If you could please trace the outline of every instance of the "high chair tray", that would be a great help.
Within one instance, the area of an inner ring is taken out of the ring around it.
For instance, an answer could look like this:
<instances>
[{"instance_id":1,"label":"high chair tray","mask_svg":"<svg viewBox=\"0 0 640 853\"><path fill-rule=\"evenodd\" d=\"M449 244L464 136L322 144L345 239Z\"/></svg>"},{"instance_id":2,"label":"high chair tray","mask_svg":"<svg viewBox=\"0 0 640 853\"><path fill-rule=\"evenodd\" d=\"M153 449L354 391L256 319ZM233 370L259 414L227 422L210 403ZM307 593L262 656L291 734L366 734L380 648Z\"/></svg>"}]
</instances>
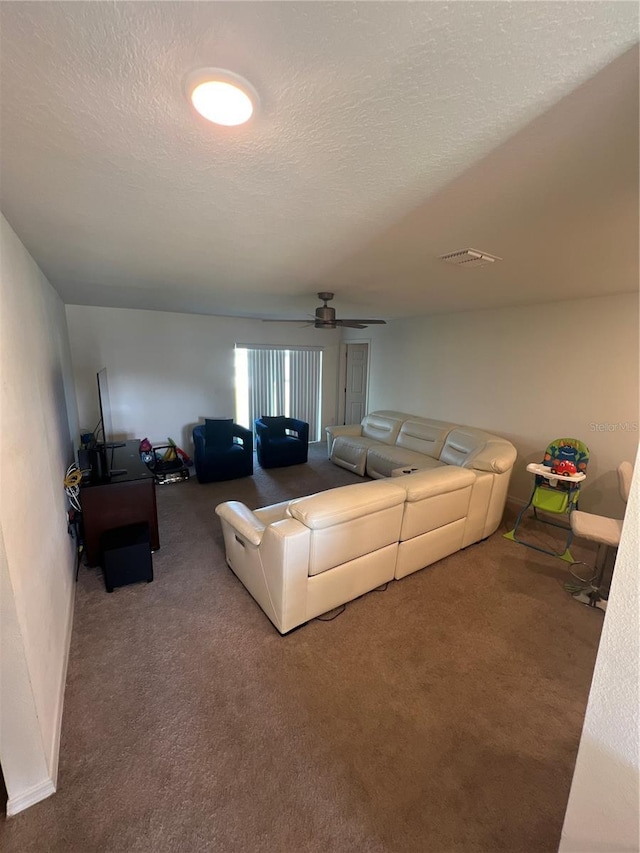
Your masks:
<instances>
[{"instance_id":1,"label":"high chair tray","mask_svg":"<svg viewBox=\"0 0 640 853\"><path fill-rule=\"evenodd\" d=\"M586 479L586 475L580 472L574 475L555 474L549 467L539 463L531 463L526 466L526 470L531 473L544 477L552 482L554 481L571 482L575 483L580 482Z\"/></svg>"}]
</instances>

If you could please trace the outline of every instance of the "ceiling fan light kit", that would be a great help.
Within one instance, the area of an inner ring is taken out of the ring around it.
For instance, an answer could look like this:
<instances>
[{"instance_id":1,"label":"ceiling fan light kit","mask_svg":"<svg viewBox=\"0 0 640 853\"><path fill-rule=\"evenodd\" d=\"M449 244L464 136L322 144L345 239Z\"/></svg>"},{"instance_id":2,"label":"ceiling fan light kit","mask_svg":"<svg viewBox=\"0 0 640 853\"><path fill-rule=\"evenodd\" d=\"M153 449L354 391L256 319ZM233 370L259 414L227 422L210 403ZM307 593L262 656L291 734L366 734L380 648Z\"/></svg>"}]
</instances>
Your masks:
<instances>
[{"instance_id":1,"label":"ceiling fan light kit","mask_svg":"<svg viewBox=\"0 0 640 853\"><path fill-rule=\"evenodd\" d=\"M318 292L318 297L324 304L316 309L313 322L314 328L319 329L334 329L341 327L364 329L369 325L379 324L380 325L386 324L386 320L374 319L337 319L335 313L335 309L326 304L334 298L334 293L328 292ZM306 318L302 318L297 320L286 319L278 320L265 320L265 322L285 322L306 323L310 324Z\"/></svg>"}]
</instances>

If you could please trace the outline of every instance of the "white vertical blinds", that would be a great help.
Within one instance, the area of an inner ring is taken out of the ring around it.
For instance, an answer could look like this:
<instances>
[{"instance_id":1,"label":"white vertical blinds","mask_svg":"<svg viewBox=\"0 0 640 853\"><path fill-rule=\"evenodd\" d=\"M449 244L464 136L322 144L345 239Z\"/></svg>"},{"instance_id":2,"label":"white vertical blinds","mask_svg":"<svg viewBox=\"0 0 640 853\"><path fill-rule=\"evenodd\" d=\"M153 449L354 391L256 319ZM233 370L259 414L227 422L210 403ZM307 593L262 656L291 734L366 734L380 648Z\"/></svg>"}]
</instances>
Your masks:
<instances>
[{"instance_id":1,"label":"white vertical blinds","mask_svg":"<svg viewBox=\"0 0 640 853\"><path fill-rule=\"evenodd\" d=\"M285 351L274 349L249 349L248 354L248 374L249 408L250 424L263 415L284 414L285 396L284 392L285 366Z\"/></svg>"},{"instance_id":2,"label":"white vertical blinds","mask_svg":"<svg viewBox=\"0 0 640 853\"><path fill-rule=\"evenodd\" d=\"M246 384L249 424L253 425L254 420L262 416L285 415L309 422L309 441L320 440L321 417L322 352L320 348L297 348L287 349L273 346L265 347L246 345L237 345L236 349L246 350L246 381L238 375L237 380L240 384Z\"/></svg>"},{"instance_id":3,"label":"white vertical blinds","mask_svg":"<svg viewBox=\"0 0 640 853\"><path fill-rule=\"evenodd\" d=\"M322 352L317 350L290 351L290 398L289 402L290 416L300 419L309 423L309 441L317 441L320 437L320 400L322 357Z\"/></svg>"}]
</instances>

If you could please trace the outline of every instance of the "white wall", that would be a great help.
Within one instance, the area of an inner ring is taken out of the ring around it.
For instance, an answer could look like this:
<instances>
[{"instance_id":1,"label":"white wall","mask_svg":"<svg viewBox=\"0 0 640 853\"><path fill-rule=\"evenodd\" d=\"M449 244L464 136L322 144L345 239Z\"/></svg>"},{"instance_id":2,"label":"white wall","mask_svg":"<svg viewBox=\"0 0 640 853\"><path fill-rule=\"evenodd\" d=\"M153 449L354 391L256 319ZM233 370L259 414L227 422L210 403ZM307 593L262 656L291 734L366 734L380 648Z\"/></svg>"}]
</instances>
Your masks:
<instances>
[{"instance_id":1,"label":"white wall","mask_svg":"<svg viewBox=\"0 0 640 853\"><path fill-rule=\"evenodd\" d=\"M0 344L2 379L0 390L0 520L2 539L2 626L0 758L9 798L7 812L16 812L55 790L63 696L72 620L74 589L74 547L66 529L66 498L63 488L64 473L72 460L77 428L77 418L64 306L5 219L0 216L1 291ZM34 725L39 734L34 743Z\"/></svg>"},{"instance_id":2,"label":"white wall","mask_svg":"<svg viewBox=\"0 0 640 853\"><path fill-rule=\"evenodd\" d=\"M107 366L114 432L121 438L148 438L154 443L165 443L170 436L189 453L192 427L206 417L234 417L235 410L234 344L239 343L324 346L322 426L335 423L337 369L340 332L300 328L295 324L264 323L256 320L149 311L79 306L66 306L81 427L91 431L99 419L96 372Z\"/></svg>"},{"instance_id":3,"label":"white wall","mask_svg":"<svg viewBox=\"0 0 640 853\"><path fill-rule=\"evenodd\" d=\"M580 506L586 510L622 516L624 509L617 492L616 467L622 459L634 459L638 438L638 294L623 295L393 321L383 327L370 327L371 359L369 410L394 409L491 430L511 440L520 452L509 490L512 498L527 499L532 484L524 466L531 461L540 461L542 451L553 439L565 436L582 439L592 451L588 479ZM615 424L614 431L593 431L591 424ZM356 339L357 333L345 330L345 340ZM628 430L618 429L617 424L628 424Z\"/></svg>"},{"instance_id":4,"label":"white wall","mask_svg":"<svg viewBox=\"0 0 640 853\"><path fill-rule=\"evenodd\" d=\"M640 611L639 537L640 525L640 455L636 461L633 483L610 593L563 830L559 853L636 853L640 848Z\"/></svg>"}]
</instances>

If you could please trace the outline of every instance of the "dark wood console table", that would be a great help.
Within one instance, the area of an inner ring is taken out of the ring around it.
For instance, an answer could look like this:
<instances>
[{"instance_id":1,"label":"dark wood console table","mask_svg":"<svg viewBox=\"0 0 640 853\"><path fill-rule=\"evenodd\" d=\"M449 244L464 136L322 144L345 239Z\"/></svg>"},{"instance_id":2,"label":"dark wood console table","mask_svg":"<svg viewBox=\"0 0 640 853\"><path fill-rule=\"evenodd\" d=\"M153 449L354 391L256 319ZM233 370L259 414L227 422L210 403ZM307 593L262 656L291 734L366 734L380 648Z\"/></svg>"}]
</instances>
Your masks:
<instances>
[{"instance_id":1,"label":"dark wood console table","mask_svg":"<svg viewBox=\"0 0 640 853\"><path fill-rule=\"evenodd\" d=\"M109 480L96 483L88 482L81 485L81 502L83 519L86 562L90 567L100 564L100 539L102 534L108 530L122 526L143 522L147 522L149 526L151 550L158 550L160 546L159 539L154 475L140 458L139 450L140 440L128 440L123 447L118 447L108 451L110 469L126 469L126 474L112 476Z\"/></svg>"}]
</instances>

